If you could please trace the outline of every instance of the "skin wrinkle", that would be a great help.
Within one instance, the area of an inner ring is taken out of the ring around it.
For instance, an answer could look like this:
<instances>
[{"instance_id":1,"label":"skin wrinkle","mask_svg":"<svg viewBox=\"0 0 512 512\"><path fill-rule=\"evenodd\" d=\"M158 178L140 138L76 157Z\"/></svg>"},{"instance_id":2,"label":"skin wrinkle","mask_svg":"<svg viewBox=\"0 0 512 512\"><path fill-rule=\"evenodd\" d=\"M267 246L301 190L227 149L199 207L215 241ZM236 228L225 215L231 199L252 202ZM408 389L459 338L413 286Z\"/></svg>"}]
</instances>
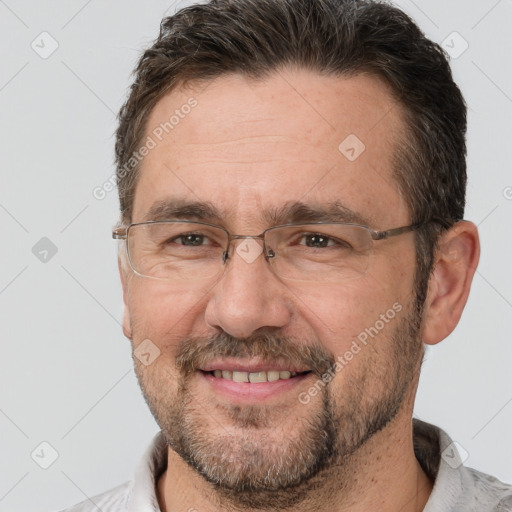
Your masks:
<instances>
[{"instance_id":1,"label":"skin wrinkle","mask_svg":"<svg viewBox=\"0 0 512 512\"><path fill-rule=\"evenodd\" d=\"M274 136L268 135L258 135L258 136L238 138L224 141L217 141L213 144L210 145L216 147L230 146L234 145L236 147L240 143L249 142L268 145L269 142L289 141L294 142L293 138L285 135ZM204 151L208 151L208 145L201 143L188 143L183 145L183 147L186 151L188 146L194 147L205 147ZM254 124L260 124L264 125L266 121L271 121L271 119L267 119L256 122L248 122L244 124L251 126Z\"/></svg>"}]
</instances>

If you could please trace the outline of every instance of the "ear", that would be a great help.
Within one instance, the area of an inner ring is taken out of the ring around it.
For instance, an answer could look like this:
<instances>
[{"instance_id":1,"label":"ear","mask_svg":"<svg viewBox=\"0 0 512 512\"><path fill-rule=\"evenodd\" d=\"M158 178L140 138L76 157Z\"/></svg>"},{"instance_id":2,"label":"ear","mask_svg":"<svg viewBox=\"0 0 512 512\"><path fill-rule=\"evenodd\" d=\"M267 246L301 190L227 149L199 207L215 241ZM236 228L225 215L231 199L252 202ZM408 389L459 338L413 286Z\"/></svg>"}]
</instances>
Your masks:
<instances>
[{"instance_id":1,"label":"ear","mask_svg":"<svg viewBox=\"0 0 512 512\"><path fill-rule=\"evenodd\" d=\"M478 233L476 225L467 221L460 221L442 235L439 241L439 247L436 252L433 271L429 280L428 291L425 303L423 341L427 344L433 345L447 337L455 328L459 321L466 303L475 271L478 264L480 253L480 246Z\"/></svg>"},{"instance_id":2,"label":"ear","mask_svg":"<svg viewBox=\"0 0 512 512\"><path fill-rule=\"evenodd\" d=\"M121 256L118 256L118 267L122 286L124 307L122 326L124 335L131 340L132 338L132 334L130 316L129 306L128 301L128 283L127 268L126 264Z\"/></svg>"}]
</instances>

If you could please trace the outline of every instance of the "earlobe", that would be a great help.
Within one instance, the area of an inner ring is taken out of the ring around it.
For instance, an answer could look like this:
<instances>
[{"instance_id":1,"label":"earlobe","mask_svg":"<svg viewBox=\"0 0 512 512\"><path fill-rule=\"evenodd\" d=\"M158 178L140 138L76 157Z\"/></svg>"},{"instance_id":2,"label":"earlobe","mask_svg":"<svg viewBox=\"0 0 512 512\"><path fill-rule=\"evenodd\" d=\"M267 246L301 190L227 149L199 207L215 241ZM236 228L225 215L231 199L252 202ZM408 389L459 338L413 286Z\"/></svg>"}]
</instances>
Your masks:
<instances>
[{"instance_id":1,"label":"earlobe","mask_svg":"<svg viewBox=\"0 0 512 512\"><path fill-rule=\"evenodd\" d=\"M132 338L132 334L130 316L128 301L128 289L127 282L126 269L123 263L121 256L118 256L118 267L122 286L123 294L123 300L124 306L122 326L124 335L131 340Z\"/></svg>"},{"instance_id":2,"label":"earlobe","mask_svg":"<svg viewBox=\"0 0 512 512\"><path fill-rule=\"evenodd\" d=\"M480 246L477 228L473 223L466 221L460 221L440 237L438 249L435 256L434 268L429 281L429 287L425 303L423 339L424 343L433 345L443 340L454 330L461 316L468 297L473 277L479 260Z\"/></svg>"}]
</instances>

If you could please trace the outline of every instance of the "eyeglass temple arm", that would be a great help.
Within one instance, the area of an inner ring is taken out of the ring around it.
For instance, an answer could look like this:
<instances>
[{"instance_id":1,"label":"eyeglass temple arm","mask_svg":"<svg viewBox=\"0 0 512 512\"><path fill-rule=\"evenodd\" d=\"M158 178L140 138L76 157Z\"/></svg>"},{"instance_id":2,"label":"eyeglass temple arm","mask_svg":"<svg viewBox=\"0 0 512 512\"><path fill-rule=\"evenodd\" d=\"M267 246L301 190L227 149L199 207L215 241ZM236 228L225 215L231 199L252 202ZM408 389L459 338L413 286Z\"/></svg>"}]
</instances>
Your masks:
<instances>
[{"instance_id":1,"label":"eyeglass temple arm","mask_svg":"<svg viewBox=\"0 0 512 512\"><path fill-rule=\"evenodd\" d=\"M373 240L382 240L394 236L413 231L419 228L419 227L425 223L419 222L421 223L417 223L410 225L392 229L384 231L371 231L371 235Z\"/></svg>"},{"instance_id":2,"label":"eyeglass temple arm","mask_svg":"<svg viewBox=\"0 0 512 512\"><path fill-rule=\"evenodd\" d=\"M450 220L437 217L433 217L428 221L418 222L411 225L392 229L384 231L370 231L373 240L380 240L384 239L404 233L408 232L413 231L426 224L433 223L438 224L443 229L448 229L456 222L463 219L455 220Z\"/></svg>"},{"instance_id":3,"label":"eyeglass temple arm","mask_svg":"<svg viewBox=\"0 0 512 512\"><path fill-rule=\"evenodd\" d=\"M112 231L112 238L118 240L125 240L127 236L127 229L125 228L117 228Z\"/></svg>"}]
</instances>

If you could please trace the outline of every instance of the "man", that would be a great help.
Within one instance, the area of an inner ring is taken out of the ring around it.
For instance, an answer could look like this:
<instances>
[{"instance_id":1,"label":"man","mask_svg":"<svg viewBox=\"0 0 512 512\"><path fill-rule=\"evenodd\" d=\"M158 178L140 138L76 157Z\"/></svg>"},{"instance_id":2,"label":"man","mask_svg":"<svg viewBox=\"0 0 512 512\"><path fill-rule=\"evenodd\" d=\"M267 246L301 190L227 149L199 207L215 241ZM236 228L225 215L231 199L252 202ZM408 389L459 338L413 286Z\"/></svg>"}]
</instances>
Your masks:
<instances>
[{"instance_id":1,"label":"man","mask_svg":"<svg viewBox=\"0 0 512 512\"><path fill-rule=\"evenodd\" d=\"M72 510L132 511L309 510L412 512L512 510L512 487L486 475L440 456L446 448L456 462L460 457L447 434L433 425L411 418L425 344L434 345L450 334L460 320L480 254L476 225L463 219L466 180L465 159L466 108L443 53L398 9L380 2L345 0L218 0L184 9L162 22L159 38L140 60L128 100L121 110L115 150L122 219L113 236L121 241L119 263L125 302L123 330L132 343L136 373L147 402L160 428L133 481L77 506Z\"/></svg>"}]
</instances>

